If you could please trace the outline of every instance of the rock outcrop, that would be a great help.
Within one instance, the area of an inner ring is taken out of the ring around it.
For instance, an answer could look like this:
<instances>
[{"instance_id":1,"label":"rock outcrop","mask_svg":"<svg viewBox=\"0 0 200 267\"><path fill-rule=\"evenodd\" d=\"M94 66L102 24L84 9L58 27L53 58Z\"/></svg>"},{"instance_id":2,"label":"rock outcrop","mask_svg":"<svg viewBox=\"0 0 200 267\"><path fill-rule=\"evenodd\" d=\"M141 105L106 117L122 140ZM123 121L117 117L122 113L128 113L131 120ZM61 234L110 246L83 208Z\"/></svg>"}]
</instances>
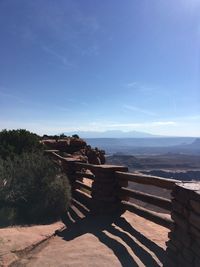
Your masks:
<instances>
[{"instance_id":1,"label":"rock outcrop","mask_svg":"<svg viewBox=\"0 0 200 267\"><path fill-rule=\"evenodd\" d=\"M73 157L76 159L80 159L85 162L98 165L106 163L105 162L105 153L104 151L97 148L94 149L86 143L83 139L74 137L65 137L67 138L59 139L46 139L41 141L41 143L45 145L46 149L53 150L59 150L63 155L61 156L68 157Z\"/></svg>"}]
</instances>

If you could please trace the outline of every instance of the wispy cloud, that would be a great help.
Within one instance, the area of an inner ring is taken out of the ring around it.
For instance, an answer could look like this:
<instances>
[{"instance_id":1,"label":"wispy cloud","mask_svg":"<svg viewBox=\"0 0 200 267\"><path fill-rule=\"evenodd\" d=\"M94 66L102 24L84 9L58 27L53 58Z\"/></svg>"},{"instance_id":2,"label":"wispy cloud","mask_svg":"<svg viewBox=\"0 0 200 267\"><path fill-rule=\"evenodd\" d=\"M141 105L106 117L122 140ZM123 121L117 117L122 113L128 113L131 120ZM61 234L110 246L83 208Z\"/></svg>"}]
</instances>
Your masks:
<instances>
[{"instance_id":1,"label":"wispy cloud","mask_svg":"<svg viewBox=\"0 0 200 267\"><path fill-rule=\"evenodd\" d=\"M107 125L106 126L106 127L111 128L119 127L120 128L126 127L134 129L133 128L149 127L148 126L150 127L163 126L171 125L175 125L178 124L174 121L154 121L152 122L135 123L115 123Z\"/></svg>"},{"instance_id":2,"label":"wispy cloud","mask_svg":"<svg viewBox=\"0 0 200 267\"><path fill-rule=\"evenodd\" d=\"M22 103L25 101L22 99L23 98L16 95L11 93L7 93L6 90L8 90L4 87L0 86L0 94L1 98L7 98L12 99L21 103Z\"/></svg>"},{"instance_id":3,"label":"wispy cloud","mask_svg":"<svg viewBox=\"0 0 200 267\"><path fill-rule=\"evenodd\" d=\"M97 121L89 122L85 123L80 120L66 120L59 121L55 119L47 120L49 119L40 118L40 119L30 122L30 120L4 120L0 119L0 129L15 129L24 128L42 135L45 134L56 134L64 132L79 131L95 131L102 132L108 130L120 130L126 132L135 130L154 134L158 134L172 136L200 136L200 129L199 124L195 124L195 128L190 127L189 123L187 129L184 124L174 121L156 121L136 123L129 123L105 121Z\"/></svg>"},{"instance_id":4,"label":"wispy cloud","mask_svg":"<svg viewBox=\"0 0 200 267\"><path fill-rule=\"evenodd\" d=\"M200 114L195 114L193 115L184 116L180 117L177 117L176 120L189 121L199 121L200 119Z\"/></svg>"},{"instance_id":5,"label":"wispy cloud","mask_svg":"<svg viewBox=\"0 0 200 267\"><path fill-rule=\"evenodd\" d=\"M86 48L87 49L82 49L81 54L81 55L85 56L86 55L90 55L94 56L95 55L99 55L99 47L96 43L95 45L92 45Z\"/></svg>"},{"instance_id":6,"label":"wispy cloud","mask_svg":"<svg viewBox=\"0 0 200 267\"><path fill-rule=\"evenodd\" d=\"M66 67L74 67L74 64L70 61L67 59L68 58L60 54L56 51L46 46L42 46L42 48L45 52L49 54L55 58L62 64Z\"/></svg>"},{"instance_id":7,"label":"wispy cloud","mask_svg":"<svg viewBox=\"0 0 200 267\"><path fill-rule=\"evenodd\" d=\"M154 112L144 109L131 105L124 105L123 107L127 110L133 111L147 115L151 116L155 116L158 115Z\"/></svg>"},{"instance_id":8,"label":"wispy cloud","mask_svg":"<svg viewBox=\"0 0 200 267\"><path fill-rule=\"evenodd\" d=\"M95 16L86 16L82 14L84 13L81 13L77 19L81 24L82 26L82 31L86 33L93 34L94 34L101 29L100 23L99 22Z\"/></svg>"},{"instance_id":9,"label":"wispy cloud","mask_svg":"<svg viewBox=\"0 0 200 267\"><path fill-rule=\"evenodd\" d=\"M177 125L177 122L173 121L155 121L157 122L152 122L150 123L152 127L153 126L164 126L170 125L174 126L172 125Z\"/></svg>"},{"instance_id":10,"label":"wispy cloud","mask_svg":"<svg viewBox=\"0 0 200 267\"><path fill-rule=\"evenodd\" d=\"M161 128L166 126L171 127L177 126L177 122L175 121L161 121L141 122L129 122L125 123L123 122L119 122L93 121L86 125L84 125L84 129L91 130L101 131L110 130L123 130L127 131L136 130L143 130L147 131L152 129Z\"/></svg>"},{"instance_id":11,"label":"wispy cloud","mask_svg":"<svg viewBox=\"0 0 200 267\"><path fill-rule=\"evenodd\" d=\"M66 112L71 112L75 113L74 109L75 108L73 107L78 105L84 107L88 107L88 103L84 102L79 102L75 100L71 99L67 99L66 102L66 106L58 105L54 105L54 108L59 111ZM80 115L84 114L83 113L83 111L80 111Z\"/></svg>"},{"instance_id":12,"label":"wispy cloud","mask_svg":"<svg viewBox=\"0 0 200 267\"><path fill-rule=\"evenodd\" d=\"M56 105L55 107L58 111L65 112L71 112L71 109L67 107L60 106Z\"/></svg>"},{"instance_id":13,"label":"wispy cloud","mask_svg":"<svg viewBox=\"0 0 200 267\"><path fill-rule=\"evenodd\" d=\"M125 84L124 83L124 87L131 88L136 88L138 84L137 82L130 82Z\"/></svg>"},{"instance_id":14,"label":"wispy cloud","mask_svg":"<svg viewBox=\"0 0 200 267\"><path fill-rule=\"evenodd\" d=\"M50 120L44 120L40 119L42 120L32 121L33 122L27 121L21 121L13 120L15 121L3 120L0 121L0 130L5 128L9 129L18 128L25 128L40 134L49 133L56 133L72 131L100 131L98 132L109 130L115 130L130 131L134 130L147 131L155 130L164 128L167 126L168 128L177 126L177 123L173 121L157 121L137 123L132 123L114 122L96 121L85 123L80 122L82 121L70 121L66 122L66 120L58 121L54 119Z\"/></svg>"},{"instance_id":15,"label":"wispy cloud","mask_svg":"<svg viewBox=\"0 0 200 267\"><path fill-rule=\"evenodd\" d=\"M77 1L60 1L56 3L52 1L45 0L40 3L36 1L27 4L29 13L31 9L31 14L26 13L27 24L18 26L14 31L15 34L17 30L23 40L33 43L38 46L42 47L44 51L54 57L64 66L68 68L74 66L76 61L76 55L98 55L100 46L98 41L94 42L94 35L104 32L100 23L99 18L94 15L84 11ZM64 56L59 50L49 46L49 43L54 44L60 43L66 52ZM82 43L83 35L86 42ZM68 54L68 51L73 51L73 53ZM73 55L73 63L71 60Z\"/></svg>"},{"instance_id":16,"label":"wispy cloud","mask_svg":"<svg viewBox=\"0 0 200 267\"><path fill-rule=\"evenodd\" d=\"M124 83L123 87L130 89L136 90L142 92L151 92L156 90L156 88L149 86L139 82L134 81L130 81L132 82Z\"/></svg>"}]
</instances>

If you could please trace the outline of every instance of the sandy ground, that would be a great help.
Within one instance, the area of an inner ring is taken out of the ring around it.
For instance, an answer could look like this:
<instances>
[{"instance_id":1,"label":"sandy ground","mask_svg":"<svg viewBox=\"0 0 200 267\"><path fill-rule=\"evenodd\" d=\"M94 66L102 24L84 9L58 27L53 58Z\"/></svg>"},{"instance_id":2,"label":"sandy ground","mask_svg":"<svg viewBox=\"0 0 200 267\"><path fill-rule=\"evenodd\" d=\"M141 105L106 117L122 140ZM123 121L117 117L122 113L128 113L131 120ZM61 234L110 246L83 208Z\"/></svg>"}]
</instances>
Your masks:
<instances>
[{"instance_id":1,"label":"sandy ground","mask_svg":"<svg viewBox=\"0 0 200 267\"><path fill-rule=\"evenodd\" d=\"M160 226L134 214L129 212L124 213L122 216L93 216L78 203L74 204L66 216L65 221L66 225L66 229L60 232L54 237L49 240L45 245L39 246L30 253L21 257L21 259L13 266L44 267L62 266L75 267L104 267L110 266L117 267L121 266L125 267L134 266L161 266L165 256L165 243L168 239L168 229Z\"/></svg>"},{"instance_id":2,"label":"sandy ground","mask_svg":"<svg viewBox=\"0 0 200 267\"><path fill-rule=\"evenodd\" d=\"M0 266L5 266L7 265L18 258L16 252L29 248L35 244L40 242L47 237L52 235L55 231L64 227L64 225L62 222L59 222L48 225L44 225L24 227L13 227L1 228L0 231Z\"/></svg>"}]
</instances>

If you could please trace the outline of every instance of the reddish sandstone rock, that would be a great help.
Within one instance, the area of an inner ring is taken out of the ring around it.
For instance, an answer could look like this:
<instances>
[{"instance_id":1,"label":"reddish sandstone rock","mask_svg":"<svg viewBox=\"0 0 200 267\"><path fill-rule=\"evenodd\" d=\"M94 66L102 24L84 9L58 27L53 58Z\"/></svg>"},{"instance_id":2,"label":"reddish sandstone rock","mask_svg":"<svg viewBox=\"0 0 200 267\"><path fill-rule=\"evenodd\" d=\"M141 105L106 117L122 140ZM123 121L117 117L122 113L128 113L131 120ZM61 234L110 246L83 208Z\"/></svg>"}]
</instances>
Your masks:
<instances>
[{"instance_id":1,"label":"reddish sandstone rock","mask_svg":"<svg viewBox=\"0 0 200 267\"><path fill-rule=\"evenodd\" d=\"M71 138L64 138L66 139L52 140L43 140L42 143L46 145L47 149L53 149L58 150L62 152L70 153L70 154L75 152L78 151L86 146L86 142L85 141L81 139Z\"/></svg>"},{"instance_id":2,"label":"reddish sandstone rock","mask_svg":"<svg viewBox=\"0 0 200 267\"><path fill-rule=\"evenodd\" d=\"M88 158L88 161L89 163L98 165L106 163L105 162L105 152L102 150L98 150L97 148L93 149L89 146L87 146L85 153Z\"/></svg>"},{"instance_id":3,"label":"reddish sandstone rock","mask_svg":"<svg viewBox=\"0 0 200 267\"><path fill-rule=\"evenodd\" d=\"M67 137L67 138L55 140L56 139L48 139L40 141L45 145L47 149L54 150L59 150L59 151L64 153L66 157L73 157L78 160L92 164L98 165L106 163L105 162L105 153L104 151L97 148L94 149L86 143L83 139L79 138L71 137Z\"/></svg>"}]
</instances>

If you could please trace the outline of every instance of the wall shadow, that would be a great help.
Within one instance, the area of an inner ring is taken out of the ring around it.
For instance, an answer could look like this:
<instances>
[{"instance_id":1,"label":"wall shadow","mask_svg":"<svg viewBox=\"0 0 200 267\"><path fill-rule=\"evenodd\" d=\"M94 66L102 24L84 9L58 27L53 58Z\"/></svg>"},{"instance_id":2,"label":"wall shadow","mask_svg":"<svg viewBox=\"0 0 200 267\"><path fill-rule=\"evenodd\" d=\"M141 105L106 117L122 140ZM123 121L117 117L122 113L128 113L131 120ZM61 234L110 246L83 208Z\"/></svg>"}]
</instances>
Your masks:
<instances>
[{"instance_id":1,"label":"wall shadow","mask_svg":"<svg viewBox=\"0 0 200 267\"><path fill-rule=\"evenodd\" d=\"M106 216L94 215L90 214L89 210L77 201L73 201L73 204L66 215L62 218L67 227L64 231L58 233L58 236L62 237L64 240L69 241L84 234L88 233L92 234L99 239L99 241L106 245L107 247L111 249L123 267L135 266L139 266L129 252L127 248L124 244L125 243L141 261L146 266L152 267L156 267L160 266L155 259L151 254L150 251L154 253L161 262L163 262L165 253L163 249L143 235L137 231L127 222L125 218L120 216L120 214L113 216ZM111 235L118 238L117 240L106 233L112 234Z\"/></svg>"}]
</instances>

